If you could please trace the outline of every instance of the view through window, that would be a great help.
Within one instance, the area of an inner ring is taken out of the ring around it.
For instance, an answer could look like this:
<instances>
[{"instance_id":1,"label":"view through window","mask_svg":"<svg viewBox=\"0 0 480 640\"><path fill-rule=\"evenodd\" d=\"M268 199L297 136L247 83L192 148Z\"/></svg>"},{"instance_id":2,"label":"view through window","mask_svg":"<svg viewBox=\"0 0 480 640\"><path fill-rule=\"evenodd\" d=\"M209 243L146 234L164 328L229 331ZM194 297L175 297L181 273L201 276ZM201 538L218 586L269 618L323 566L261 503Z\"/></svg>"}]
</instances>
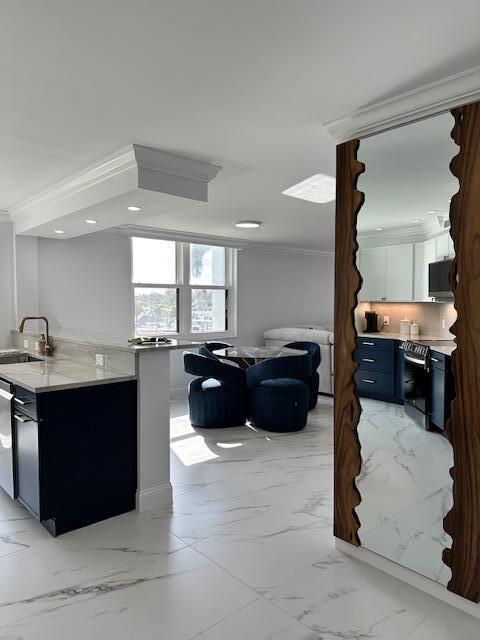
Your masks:
<instances>
[{"instance_id":1,"label":"view through window","mask_svg":"<svg viewBox=\"0 0 480 640\"><path fill-rule=\"evenodd\" d=\"M138 336L171 334L188 335L225 333L229 327L229 297L233 292L232 261L234 249L203 244L185 243L159 239L132 237L132 276L135 310L135 331Z\"/></svg>"}]
</instances>

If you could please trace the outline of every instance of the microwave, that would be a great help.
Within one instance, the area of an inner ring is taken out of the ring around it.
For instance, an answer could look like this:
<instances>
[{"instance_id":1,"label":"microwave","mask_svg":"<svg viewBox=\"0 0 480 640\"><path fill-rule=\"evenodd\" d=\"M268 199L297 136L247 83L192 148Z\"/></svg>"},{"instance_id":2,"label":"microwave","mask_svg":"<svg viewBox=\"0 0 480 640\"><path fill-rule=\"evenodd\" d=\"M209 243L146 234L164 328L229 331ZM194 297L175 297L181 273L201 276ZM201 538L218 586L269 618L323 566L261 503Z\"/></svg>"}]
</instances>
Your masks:
<instances>
[{"instance_id":1,"label":"microwave","mask_svg":"<svg viewBox=\"0 0 480 640\"><path fill-rule=\"evenodd\" d=\"M429 264L429 296L438 299L452 300L454 296L449 283L449 275L452 264L452 260L443 260Z\"/></svg>"}]
</instances>

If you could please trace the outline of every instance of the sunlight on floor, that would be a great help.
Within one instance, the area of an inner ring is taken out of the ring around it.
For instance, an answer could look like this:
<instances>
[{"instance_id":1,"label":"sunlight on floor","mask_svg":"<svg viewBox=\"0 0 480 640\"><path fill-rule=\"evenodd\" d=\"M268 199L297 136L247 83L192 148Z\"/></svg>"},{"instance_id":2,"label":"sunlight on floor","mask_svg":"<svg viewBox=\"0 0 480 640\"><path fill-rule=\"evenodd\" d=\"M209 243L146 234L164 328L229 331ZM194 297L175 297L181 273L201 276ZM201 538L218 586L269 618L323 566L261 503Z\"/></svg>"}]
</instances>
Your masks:
<instances>
[{"instance_id":1,"label":"sunlight on floor","mask_svg":"<svg viewBox=\"0 0 480 640\"><path fill-rule=\"evenodd\" d=\"M183 465L188 467L199 463L218 458L218 455L212 452L206 444L204 438L198 435L194 435L181 440L171 441L171 449Z\"/></svg>"}]
</instances>

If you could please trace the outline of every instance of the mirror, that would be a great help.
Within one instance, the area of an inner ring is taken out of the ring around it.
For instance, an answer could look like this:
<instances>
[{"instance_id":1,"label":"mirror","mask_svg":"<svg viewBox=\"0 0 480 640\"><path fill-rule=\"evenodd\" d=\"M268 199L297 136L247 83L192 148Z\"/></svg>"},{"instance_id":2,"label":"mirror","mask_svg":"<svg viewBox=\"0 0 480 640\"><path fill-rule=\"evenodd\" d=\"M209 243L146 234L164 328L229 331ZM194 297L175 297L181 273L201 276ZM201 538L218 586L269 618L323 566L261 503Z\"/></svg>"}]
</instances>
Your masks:
<instances>
[{"instance_id":1,"label":"mirror","mask_svg":"<svg viewBox=\"0 0 480 640\"><path fill-rule=\"evenodd\" d=\"M372 136L359 142L358 159L365 164L365 173L360 176L357 188L365 193L365 202L358 215L358 238L357 266L363 279L356 315L358 338L355 358L359 366L355 378L362 410L358 430L361 447L362 468L356 482L361 495L361 505L356 509L361 525L358 533L363 547L446 586L451 572L442 560L442 551L452 543L443 528L443 518L452 506L452 482L449 471L453 464L453 451L445 432L454 387L451 369L451 354L454 348L453 335L448 332L456 317L447 277L454 250L449 231L449 202L459 183L449 170L449 163L459 150L451 138L454 117L447 113Z\"/></svg>"}]
</instances>

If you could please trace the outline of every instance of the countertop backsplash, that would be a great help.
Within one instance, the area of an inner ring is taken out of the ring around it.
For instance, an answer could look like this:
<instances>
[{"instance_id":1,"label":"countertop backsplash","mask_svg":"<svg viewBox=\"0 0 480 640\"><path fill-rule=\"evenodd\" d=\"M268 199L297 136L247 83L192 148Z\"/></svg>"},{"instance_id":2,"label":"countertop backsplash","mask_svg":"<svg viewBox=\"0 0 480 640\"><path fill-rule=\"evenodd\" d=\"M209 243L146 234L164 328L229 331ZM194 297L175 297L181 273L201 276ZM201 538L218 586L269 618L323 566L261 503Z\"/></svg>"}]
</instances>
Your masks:
<instances>
[{"instance_id":1,"label":"countertop backsplash","mask_svg":"<svg viewBox=\"0 0 480 640\"><path fill-rule=\"evenodd\" d=\"M370 310L375 312L381 316L389 316L390 320L389 326L384 326L382 330L384 332L398 334L400 331L400 320L408 319L412 322L417 322L420 326L420 334L434 335L446 340L452 340L455 336L449 331L456 319L456 312L453 303L435 303L431 302L423 303L383 303L373 302L371 303L360 303L356 316L360 331L363 331L365 325L364 314L364 310ZM444 320L445 328L442 327L442 320Z\"/></svg>"}]
</instances>

